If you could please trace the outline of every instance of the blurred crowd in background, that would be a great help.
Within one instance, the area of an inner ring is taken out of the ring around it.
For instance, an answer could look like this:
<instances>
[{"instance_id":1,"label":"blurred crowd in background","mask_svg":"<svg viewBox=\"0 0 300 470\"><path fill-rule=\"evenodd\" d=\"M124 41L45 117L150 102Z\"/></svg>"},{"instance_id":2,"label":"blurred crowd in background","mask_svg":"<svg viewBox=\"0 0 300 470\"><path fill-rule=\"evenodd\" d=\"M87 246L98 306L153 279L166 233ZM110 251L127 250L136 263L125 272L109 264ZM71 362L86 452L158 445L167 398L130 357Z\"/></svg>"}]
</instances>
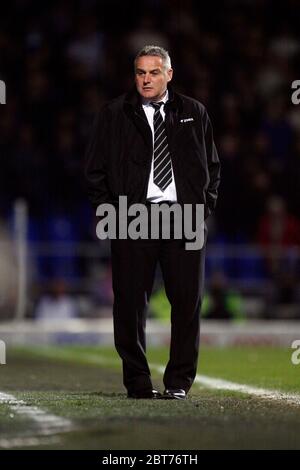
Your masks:
<instances>
[{"instance_id":1,"label":"blurred crowd in background","mask_svg":"<svg viewBox=\"0 0 300 470\"><path fill-rule=\"evenodd\" d=\"M300 77L300 9L298 1L236 0L201 2L194 0L145 0L122 2L115 0L99 0L53 1L46 4L29 0L14 0L1 6L0 25L0 79L7 83L7 104L0 107L0 149L1 161L0 184L0 217L10 227L14 201L20 197L28 201L29 213L28 237L30 244L68 242L70 252L65 258L58 253L34 257L32 272L34 289L69 294L71 290L85 293L91 289L96 303L108 305L112 302L108 245L102 244L98 257L81 255L87 243L96 241L94 215L86 196L83 181L83 159L94 114L101 104L127 91L133 84L133 60L138 50L146 44L161 45L169 51L174 69L173 85L176 90L200 100L207 108L213 123L216 141L222 165L222 180L216 213L209 219L210 245L219 247L209 254L207 264L208 284L213 292L223 292L227 285L259 295L261 285L266 303L298 303L299 296L300 196L300 108L291 103L291 83ZM230 258L232 246L245 246L244 250ZM254 245L261 251L250 250Z\"/></svg>"}]
</instances>

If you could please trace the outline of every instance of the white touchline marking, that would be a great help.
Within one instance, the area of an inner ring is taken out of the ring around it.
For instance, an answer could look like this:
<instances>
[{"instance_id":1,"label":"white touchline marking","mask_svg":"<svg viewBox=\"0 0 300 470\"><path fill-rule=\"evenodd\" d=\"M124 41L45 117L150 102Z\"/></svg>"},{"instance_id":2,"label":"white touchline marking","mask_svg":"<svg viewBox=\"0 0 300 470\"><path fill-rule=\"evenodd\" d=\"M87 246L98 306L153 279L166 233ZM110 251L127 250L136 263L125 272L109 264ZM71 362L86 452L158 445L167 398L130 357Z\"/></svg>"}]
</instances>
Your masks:
<instances>
[{"instance_id":1,"label":"white touchline marking","mask_svg":"<svg viewBox=\"0 0 300 470\"><path fill-rule=\"evenodd\" d=\"M290 404L296 405L300 405L300 394L292 394L275 390L267 389L233 382L221 379L205 376L196 375L195 382L208 388L228 390L239 392L256 396L262 398L273 400L280 400Z\"/></svg>"},{"instance_id":2,"label":"white touchline marking","mask_svg":"<svg viewBox=\"0 0 300 470\"><path fill-rule=\"evenodd\" d=\"M45 435L49 435L67 430L68 430L73 426L70 420L50 414L43 410L35 406L31 406L27 405L25 401L17 399L12 395L0 392L0 403L7 404L11 410L20 415L27 416L38 424L38 430L39 434Z\"/></svg>"},{"instance_id":3,"label":"white touchline marking","mask_svg":"<svg viewBox=\"0 0 300 470\"><path fill-rule=\"evenodd\" d=\"M0 438L0 448L7 449L9 449L17 447L23 448L24 447L28 447L39 446L43 444L45 445L56 444L60 442L60 440L56 437L50 437L44 438L40 437L26 437L22 438L16 437L14 437L10 439L6 438Z\"/></svg>"},{"instance_id":4,"label":"white touchline marking","mask_svg":"<svg viewBox=\"0 0 300 470\"><path fill-rule=\"evenodd\" d=\"M27 405L24 400L20 400L10 394L0 392L0 404L4 404L8 405L11 411L19 415L27 417L35 422L37 427L36 432L39 436L52 436L56 434L67 432L74 429L72 422L68 419L50 414L47 412L35 406ZM0 439L0 447L6 448L20 446L29 446L36 445L36 440L40 441L40 438L31 435L31 436L20 438L16 437L11 439Z\"/></svg>"},{"instance_id":5,"label":"white touchline marking","mask_svg":"<svg viewBox=\"0 0 300 470\"><path fill-rule=\"evenodd\" d=\"M279 401L283 401L288 404L296 405L300 406L300 394L292 394L275 390L267 389L244 384L237 383L222 379L210 377L208 376L197 374L195 378L195 384L214 389L225 390L229 390L255 396L266 399ZM99 354L83 354L83 357L90 363L102 365L115 365L120 363L120 361L116 359L109 359ZM148 366L163 375L165 369L163 366L156 364L151 364ZM61 358L69 359L73 360L72 352L68 351L65 351L61 354ZM42 354L49 356L57 357L56 354L49 351L43 351Z\"/></svg>"},{"instance_id":6,"label":"white touchline marking","mask_svg":"<svg viewBox=\"0 0 300 470\"><path fill-rule=\"evenodd\" d=\"M241 384L222 379L197 374L195 378L195 383L203 386L209 388L223 390L227 390L257 396L257 397L272 400L280 400L286 403L296 405L300 405L300 395L296 394L291 394L274 390L266 389L249 385ZM151 367L156 370L160 373L164 374L164 369L161 365L151 364Z\"/></svg>"}]
</instances>

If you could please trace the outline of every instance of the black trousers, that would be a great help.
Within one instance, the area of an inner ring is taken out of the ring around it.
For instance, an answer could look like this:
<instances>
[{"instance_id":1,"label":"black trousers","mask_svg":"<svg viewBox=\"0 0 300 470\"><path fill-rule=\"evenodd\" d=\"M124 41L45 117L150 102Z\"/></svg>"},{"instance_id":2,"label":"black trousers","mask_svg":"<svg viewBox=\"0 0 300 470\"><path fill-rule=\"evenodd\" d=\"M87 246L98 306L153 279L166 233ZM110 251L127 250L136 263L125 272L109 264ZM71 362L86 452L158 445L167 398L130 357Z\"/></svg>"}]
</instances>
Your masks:
<instances>
[{"instance_id":1,"label":"black trousers","mask_svg":"<svg viewBox=\"0 0 300 470\"><path fill-rule=\"evenodd\" d=\"M171 305L171 333L170 356L163 378L165 388L183 388L187 393L193 383L196 374L199 349L200 317L200 311L203 294L205 250L207 230L205 225L205 242L202 250L185 250L185 240L179 239L165 239L111 240L112 277L114 296L113 317L115 346L122 360L123 366L123 384L129 392L134 392L152 388L151 375L146 356L146 339L145 335L147 306L152 290L157 264L160 263L167 297Z\"/></svg>"}]
</instances>

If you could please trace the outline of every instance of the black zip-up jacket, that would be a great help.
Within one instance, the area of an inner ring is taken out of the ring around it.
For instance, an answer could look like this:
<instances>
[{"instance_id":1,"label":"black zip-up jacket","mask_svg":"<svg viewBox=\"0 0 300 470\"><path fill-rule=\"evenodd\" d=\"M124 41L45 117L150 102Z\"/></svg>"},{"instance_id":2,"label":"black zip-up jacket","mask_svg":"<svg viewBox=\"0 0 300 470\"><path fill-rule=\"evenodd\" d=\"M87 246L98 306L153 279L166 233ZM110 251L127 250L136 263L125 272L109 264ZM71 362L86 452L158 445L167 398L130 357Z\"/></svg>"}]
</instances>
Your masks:
<instances>
[{"instance_id":1,"label":"black zip-up jacket","mask_svg":"<svg viewBox=\"0 0 300 470\"><path fill-rule=\"evenodd\" d=\"M120 195L126 195L128 205L135 203L145 203L153 153L152 133L142 106L139 95L135 89L128 93L123 95L104 105L97 114L86 154L85 167L85 176L89 198L95 209L100 203L109 202L117 206ZM213 138L212 126L205 107L199 101L175 92L169 87L169 99L165 106L165 123L177 194L178 203L201 203L205 205L205 219L214 209L216 204L220 179L220 164Z\"/></svg>"}]
</instances>

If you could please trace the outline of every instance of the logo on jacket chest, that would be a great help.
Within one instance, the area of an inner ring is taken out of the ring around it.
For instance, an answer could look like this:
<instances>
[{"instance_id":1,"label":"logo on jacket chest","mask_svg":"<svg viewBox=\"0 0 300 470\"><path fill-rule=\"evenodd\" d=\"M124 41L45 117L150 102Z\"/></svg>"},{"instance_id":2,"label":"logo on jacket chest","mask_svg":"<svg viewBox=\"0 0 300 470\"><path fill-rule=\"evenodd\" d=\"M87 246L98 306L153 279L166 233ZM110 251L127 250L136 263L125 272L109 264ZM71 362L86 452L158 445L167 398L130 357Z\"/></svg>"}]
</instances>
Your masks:
<instances>
[{"instance_id":1,"label":"logo on jacket chest","mask_svg":"<svg viewBox=\"0 0 300 470\"><path fill-rule=\"evenodd\" d=\"M190 122L194 121L194 118L193 117L190 117L186 118L180 119L180 123L183 123Z\"/></svg>"}]
</instances>

